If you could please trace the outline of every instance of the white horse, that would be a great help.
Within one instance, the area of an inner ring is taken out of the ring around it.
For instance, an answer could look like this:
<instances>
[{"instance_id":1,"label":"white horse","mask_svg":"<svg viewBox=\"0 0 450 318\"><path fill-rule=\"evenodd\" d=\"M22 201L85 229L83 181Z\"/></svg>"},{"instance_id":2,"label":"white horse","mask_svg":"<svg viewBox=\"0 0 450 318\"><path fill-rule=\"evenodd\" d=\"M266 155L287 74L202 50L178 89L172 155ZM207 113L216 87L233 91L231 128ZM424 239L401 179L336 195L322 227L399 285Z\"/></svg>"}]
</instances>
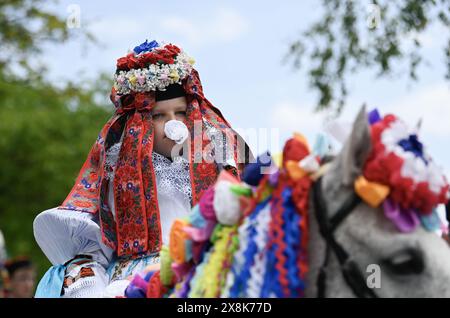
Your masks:
<instances>
[{"instance_id":1,"label":"white horse","mask_svg":"<svg viewBox=\"0 0 450 318\"><path fill-rule=\"evenodd\" d=\"M363 202L358 204L340 221L333 234L331 240L336 242L348 257L347 264L340 264L336 253L321 233L317 216L317 204L314 199L314 190L311 195L309 254L309 272L307 276L306 295L312 297L321 294L326 297L347 297L362 296L393 297L450 297L450 250L447 244L441 237L420 227L410 233L400 233L384 215L381 208L373 208ZM324 200L322 206L326 208L324 219L330 220L354 193L353 185L356 178L362 174L363 166L371 149L371 140L366 111L362 109L354 123L352 132L341 152L331 163L331 167L323 177L320 187L321 196ZM368 289L367 279L372 274L379 274L379 285ZM322 281L322 288L318 288L321 268L326 274ZM329 261L324 266L327 245L329 250Z\"/></svg>"}]
</instances>

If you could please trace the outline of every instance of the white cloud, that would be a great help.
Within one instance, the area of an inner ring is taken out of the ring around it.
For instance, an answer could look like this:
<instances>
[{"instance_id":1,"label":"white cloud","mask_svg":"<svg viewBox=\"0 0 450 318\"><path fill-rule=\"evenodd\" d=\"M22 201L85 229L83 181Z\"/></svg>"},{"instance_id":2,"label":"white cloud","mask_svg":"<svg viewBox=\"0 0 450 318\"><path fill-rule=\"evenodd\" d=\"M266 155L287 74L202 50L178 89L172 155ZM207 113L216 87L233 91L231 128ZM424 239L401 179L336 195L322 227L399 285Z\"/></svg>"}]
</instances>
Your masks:
<instances>
[{"instance_id":1,"label":"white cloud","mask_svg":"<svg viewBox=\"0 0 450 318\"><path fill-rule=\"evenodd\" d=\"M327 112L321 112L317 113L313 111L313 107L302 105L298 103L290 101L283 101L277 104L276 104L270 116L270 126L279 128L281 140L281 147L284 143L284 141L291 137L294 132L302 133L307 139L311 145L315 142L316 138L319 133L325 133L329 117Z\"/></svg>"},{"instance_id":2,"label":"white cloud","mask_svg":"<svg viewBox=\"0 0 450 318\"><path fill-rule=\"evenodd\" d=\"M178 16L172 16L161 19L161 27L167 31L183 37L192 44L197 45L202 45L212 43L227 43L237 39L247 32L249 28L249 23L241 14L234 10L227 8L221 8L216 11L217 12L205 20L190 19Z\"/></svg>"},{"instance_id":3,"label":"white cloud","mask_svg":"<svg viewBox=\"0 0 450 318\"><path fill-rule=\"evenodd\" d=\"M411 126L415 125L422 118L422 123L421 134L426 135L432 138L450 138L450 89L446 81L419 89L398 97L394 100L378 106L379 111L383 114L391 113L397 115ZM309 133L317 132L325 127L327 117L327 113L314 113L311 107L307 107L291 101L286 101L276 105L271 116L271 124L275 127L279 127L285 130L292 130L305 131ZM338 121L347 125L353 122L360 107L349 107L354 104L350 101Z\"/></svg>"},{"instance_id":4,"label":"white cloud","mask_svg":"<svg viewBox=\"0 0 450 318\"><path fill-rule=\"evenodd\" d=\"M448 83L444 82L441 82L415 89L405 93L385 102L378 103L372 98L368 104L377 108L383 116L390 113L398 116L410 126L416 125L421 118L422 121L421 135L426 135L432 138L450 138L450 87ZM339 121L353 122L360 108L355 106L362 104L354 99L349 99L347 105L339 118ZM371 110L371 106L367 110Z\"/></svg>"},{"instance_id":5,"label":"white cloud","mask_svg":"<svg viewBox=\"0 0 450 318\"><path fill-rule=\"evenodd\" d=\"M142 35L143 26L141 20L132 17L128 17L124 15L120 15L122 16L111 17L107 19L101 19L94 21L90 27L90 30L96 38L97 38L103 43L110 43L125 39L133 39L138 36Z\"/></svg>"},{"instance_id":6,"label":"white cloud","mask_svg":"<svg viewBox=\"0 0 450 318\"><path fill-rule=\"evenodd\" d=\"M420 119L422 119L422 124L420 132L420 138L437 164L443 168L445 174L450 177L450 88L448 83L444 82L434 83L434 84L422 87L398 96L387 102L375 105L381 114L385 115L390 113L396 115L404 121L411 127L417 124ZM338 121L352 122L356 116L359 107L347 107ZM348 106L356 105L359 103L349 101ZM371 101L370 105L374 105Z\"/></svg>"},{"instance_id":7,"label":"white cloud","mask_svg":"<svg viewBox=\"0 0 450 318\"><path fill-rule=\"evenodd\" d=\"M312 109L290 101L279 102L273 109L273 112L271 116L271 123L274 127L278 127L283 130L315 132L319 130L322 125L322 121L323 115L318 114L313 112Z\"/></svg>"},{"instance_id":8,"label":"white cloud","mask_svg":"<svg viewBox=\"0 0 450 318\"><path fill-rule=\"evenodd\" d=\"M212 29L210 30L210 34L213 34L219 38L225 41L231 41L239 37L243 34L248 31L249 26L247 21L237 12L229 9L220 9L215 19L217 22L211 25Z\"/></svg>"},{"instance_id":9,"label":"white cloud","mask_svg":"<svg viewBox=\"0 0 450 318\"><path fill-rule=\"evenodd\" d=\"M423 120L422 129L422 133L435 137L445 137L450 138L450 88L446 82L436 84L420 89L403 96L379 108L386 112L390 112L396 114L411 125L413 125L421 119Z\"/></svg>"},{"instance_id":10,"label":"white cloud","mask_svg":"<svg viewBox=\"0 0 450 318\"><path fill-rule=\"evenodd\" d=\"M166 30L177 34L185 38L190 42L194 42L198 41L201 37L200 31L190 20L186 18L178 17L172 16L174 17L168 17L164 19L161 23L162 28Z\"/></svg>"},{"instance_id":11,"label":"white cloud","mask_svg":"<svg viewBox=\"0 0 450 318\"><path fill-rule=\"evenodd\" d=\"M447 82L442 82L409 92L394 99L378 106L380 113L385 114L391 113L397 115L410 126L414 125L422 118L422 125L420 134L423 141L427 146L431 154L436 153L440 160L436 161L442 164L446 174L450 176L450 152L449 143L443 147L442 142L450 140L450 90ZM317 133L322 132L328 126L327 113L314 113L312 107L307 107L290 101L280 103L275 106L270 118L270 124L274 127L279 127L284 137L289 136L292 132L297 131L307 136L308 140L313 141ZM359 107L349 107L357 104L349 102L338 122L342 124L342 127L351 129L352 124L359 110ZM338 142L335 146L339 146Z\"/></svg>"}]
</instances>

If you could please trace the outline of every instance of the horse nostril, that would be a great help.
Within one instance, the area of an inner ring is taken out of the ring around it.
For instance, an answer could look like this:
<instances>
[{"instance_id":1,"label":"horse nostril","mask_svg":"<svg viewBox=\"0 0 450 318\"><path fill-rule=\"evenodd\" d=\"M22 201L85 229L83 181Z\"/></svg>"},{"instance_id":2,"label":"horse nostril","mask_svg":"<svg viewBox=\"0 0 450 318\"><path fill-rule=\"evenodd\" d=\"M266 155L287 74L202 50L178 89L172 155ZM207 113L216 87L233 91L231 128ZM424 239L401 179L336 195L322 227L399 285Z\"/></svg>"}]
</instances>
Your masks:
<instances>
[{"instance_id":1,"label":"horse nostril","mask_svg":"<svg viewBox=\"0 0 450 318\"><path fill-rule=\"evenodd\" d=\"M416 275L422 273L425 267L423 255L421 251L414 249L408 249L399 252L387 259L383 260L383 265L392 272L397 275Z\"/></svg>"}]
</instances>

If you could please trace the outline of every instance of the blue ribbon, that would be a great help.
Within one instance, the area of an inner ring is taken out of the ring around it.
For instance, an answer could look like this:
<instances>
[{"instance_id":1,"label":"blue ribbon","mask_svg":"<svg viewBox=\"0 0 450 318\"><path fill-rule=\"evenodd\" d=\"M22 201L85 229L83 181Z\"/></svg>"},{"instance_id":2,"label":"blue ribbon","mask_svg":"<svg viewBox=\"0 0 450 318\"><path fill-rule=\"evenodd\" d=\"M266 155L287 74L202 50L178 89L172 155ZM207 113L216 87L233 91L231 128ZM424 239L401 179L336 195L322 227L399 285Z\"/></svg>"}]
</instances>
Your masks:
<instances>
[{"instance_id":1,"label":"blue ribbon","mask_svg":"<svg viewBox=\"0 0 450 318\"><path fill-rule=\"evenodd\" d=\"M286 244L286 248L285 252L286 258L286 262L285 267L288 271L289 287L290 293L287 297L298 297L300 296L299 292L304 290L304 283L300 277L300 274L297 265L297 259L302 256L298 252L302 239L302 235L299 224L300 220L300 216L296 210L291 196L292 192L290 188L286 188L282 194L284 211L283 212L283 218L284 222L283 226L284 234L284 240Z\"/></svg>"},{"instance_id":2,"label":"blue ribbon","mask_svg":"<svg viewBox=\"0 0 450 318\"><path fill-rule=\"evenodd\" d=\"M244 263L241 268L237 268L237 266L232 266L231 270L235 278L234 283L231 287L229 293L231 298L236 298L244 296L243 292L247 286L248 280L251 279L250 274L250 268L254 262L254 254L258 251L256 243L254 239L257 233L253 222L248 229L248 243L245 248L244 255ZM251 223L259 215L265 206L269 203L269 199L266 200L258 204L255 209L249 217Z\"/></svg>"},{"instance_id":3,"label":"blue ribbon","mask_svg":"<svg viewBox=\"0 0 450 318\"><path fill-rule=\"evenodd\" d=\"M143 52L152 51L154 48L159 47L159 43L158 42L154 40L150 42L149 43L147 39L145 42L135 47L134 50L135 53L138 54Z\"/></svg>"},{"instance_id":4,"label":"blue ribbon","mask_svg":"<svg viewBox=\"0 0 450 318\"><path fill-rule=\"evenodd\" d=\"M35 298L60 298L62 289L66 265L54 265L47 271L40 281L37 287Z\"/></svg>"},{"instance_id":5,"label":"blue ribbon","mask_svg":"<svg viewBox=\"0 0 450 318\"><path fill-rule=\"evenodd\" d=\"M263 178L264 174L262 172L262 167L271 167L273 159L268 151L264 153L257 157L257 163L250 163L246 166L244 170L242 179L248 184L252 186L257 186Z\"/></svg>"},{"instance_id":6,"label":"blue ribbon","mask_svg":"<svg viewBox=\"0 0 450 318\"><path fill-rule=\"evenodd\" d=\"M440 229L441 223L441 221L438 214L436 209L434 209L432 213L429 215L421 215L420 218L421 222L423 226L427 231L432 232Z\"/></svg>"}]
</instances>

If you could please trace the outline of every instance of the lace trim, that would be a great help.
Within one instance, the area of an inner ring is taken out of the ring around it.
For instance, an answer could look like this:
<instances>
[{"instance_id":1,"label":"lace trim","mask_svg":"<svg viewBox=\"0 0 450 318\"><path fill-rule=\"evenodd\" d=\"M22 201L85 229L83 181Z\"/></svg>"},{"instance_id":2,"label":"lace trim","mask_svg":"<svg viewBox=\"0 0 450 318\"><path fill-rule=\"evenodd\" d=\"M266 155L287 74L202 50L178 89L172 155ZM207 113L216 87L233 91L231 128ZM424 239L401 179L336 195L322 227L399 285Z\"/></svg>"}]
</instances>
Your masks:
<instances>
[{"instance_id":1,"label":"lace trim","mask_svg":"<svg viewBox=\"0 0 450 318\"><path fill-rule=\"evenodd\" d=\"M169 196L173 196L177 194L177 192L183 194L190 202L192 199L192 191L191 187L189 163L184 157L176 157L173 162L169 159L157 153L153 152L152 157L153 165L157 181L158 191L159 194L164 194Z\"/></svg>"},{"instance_id":2,"label":"lace trim","mask_svg":"<svg viewBox=\"0 0 450 318\"><path fill-rule=\"evenodd\" d=\"M189 162L185 157L176 157L173 162L169 159L155 152L152 153L152 158L155 174L157 181L158 193L170 196L174 196L177 192L183 194L190 203L192 199L192 192L190 178ZM113 182L115 170L122 142L118 142L109 148L106 153L105 164L105 172L106 170L105 178Z\"/></svg>"}]
</instances>

